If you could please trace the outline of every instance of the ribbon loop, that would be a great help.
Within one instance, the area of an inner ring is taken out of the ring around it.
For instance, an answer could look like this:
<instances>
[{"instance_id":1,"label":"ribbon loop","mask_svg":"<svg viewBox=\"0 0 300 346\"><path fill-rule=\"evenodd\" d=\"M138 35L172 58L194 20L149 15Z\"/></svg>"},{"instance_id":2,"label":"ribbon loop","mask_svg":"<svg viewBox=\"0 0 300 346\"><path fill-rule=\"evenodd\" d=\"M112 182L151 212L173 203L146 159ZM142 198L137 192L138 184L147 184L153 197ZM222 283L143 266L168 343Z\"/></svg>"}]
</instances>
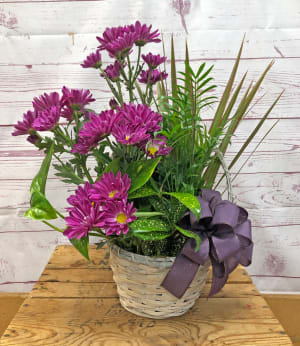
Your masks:
<instances>
[{"instance_id":1,"label":"ribbon loop","mask_svg":"<svg viewBox=\"0 0 300 346\"><path fill-rule=\"evenodd\" d=\"M190 221L185 227L197 233L201 237L202 242L198 251L195 251L195 243L194 239L189 239L176 259L161 285L167 290L178 298L182 297L197 272L199 265L203 265L209 257L213 268L213 275L212 284L209 296L218 293L227 281L229 274L240 264L247 266L251 264L253 248L251 229L251 223L248 219L248 214L246 210L228 201L223 201L219 192L206 189L202 189L202 196L197 197L201 206L201 215L198 223L195 216L190 212L189 217L184 219Z\"/></svg>"}]
</instances>

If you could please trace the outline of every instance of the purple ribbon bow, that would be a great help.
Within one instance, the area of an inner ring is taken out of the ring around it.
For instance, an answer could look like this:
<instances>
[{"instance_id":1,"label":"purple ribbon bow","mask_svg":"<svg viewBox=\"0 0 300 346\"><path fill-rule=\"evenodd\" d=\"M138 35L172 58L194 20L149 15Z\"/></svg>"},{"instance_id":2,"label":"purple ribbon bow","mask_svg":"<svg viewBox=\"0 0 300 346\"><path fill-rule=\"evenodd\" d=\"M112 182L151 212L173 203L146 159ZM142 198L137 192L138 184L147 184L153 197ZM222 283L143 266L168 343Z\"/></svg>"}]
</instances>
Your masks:
<instances>
[{"instance_id":1,"label":"purple ribbon bow","mask_svg":"<svg viewBox=\"0 0 300 346\"><path fill-rule=\"evenodd\" d=\"M209 258L212 264L213 274L212 283L209 297L219 292L225 284L230 273L240 264L247 266L251 264L253 246L251 232L251 223L248 219L248 214L246 210L228 201L223 201L219 192L211 190L203 189L202 196L197 197L201 206L201 215L198 223L195 216L189 211L180 223L180 227L191 230L200 236L202 240L199 250L195 253L195 239L188 239L180 254L176 258L170 270L163 281L161 286L178 298L182 297L192 281L197 272L200 265L204 265Z\"/></svg>"}]
</instances>

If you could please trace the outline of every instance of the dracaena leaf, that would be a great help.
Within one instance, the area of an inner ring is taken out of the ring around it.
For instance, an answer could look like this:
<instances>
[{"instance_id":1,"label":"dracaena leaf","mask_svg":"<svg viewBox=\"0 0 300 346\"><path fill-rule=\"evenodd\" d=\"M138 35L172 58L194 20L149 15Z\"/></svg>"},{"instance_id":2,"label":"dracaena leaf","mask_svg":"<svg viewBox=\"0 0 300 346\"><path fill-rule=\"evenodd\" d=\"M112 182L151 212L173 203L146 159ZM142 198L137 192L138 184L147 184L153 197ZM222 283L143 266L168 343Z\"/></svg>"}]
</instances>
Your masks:
<instances>
[{"instance_id":1,"label":"dracaena leaf","mask_svg":"<svg viewBox=\"0 0 300 346\"><path fill-rule=\"evenodd\" d=\"M197 198L193 195L189 193L185 193L176 192L172 193L164 193L176 198L177 199L184 205L194 214L195 214L196 218L199 220L201 212L201 207L199 202Z\"/></svg>"},{"instance_id":2,"label":"dracaena leaf","mask_svg":"<svg viewBox=\"0 0 300 346\"><path fill-rule=\"evenodd\" d=\"M175 225L175 228L181 233L187 237L195 239L196 243L195 251L198 251L200 246L202 242L202 239L195 233L189 230L182 229L182 228L177 225Z\"/></svg>"},{"instance_id":3,"label":"dracaena leaf","mask_svg":"<svg viewBox=\"0 0 300 346\"><path fill-rule=\"evenodd\" d=\"M139 219L131 223L130 224L130 229L133 235L141 239L150 241L151 240L157 240L166 238L171 235L171 231L169 225L165 222L159 219L151 218L147 219Z\"/></svg>"},{"instance_id":4,"label":"dracaena leaf","mask_svg":"<svg viewBox=\"0 0 300 346\"><path fill-rule=\"evenodd\" d=\"M129 199L133 199L147 197L157 195L157 192L156 192L151 188L147 186L142 186L142 187L132 193L131 192L128 196Z\"/></svg>"}]
</instances>

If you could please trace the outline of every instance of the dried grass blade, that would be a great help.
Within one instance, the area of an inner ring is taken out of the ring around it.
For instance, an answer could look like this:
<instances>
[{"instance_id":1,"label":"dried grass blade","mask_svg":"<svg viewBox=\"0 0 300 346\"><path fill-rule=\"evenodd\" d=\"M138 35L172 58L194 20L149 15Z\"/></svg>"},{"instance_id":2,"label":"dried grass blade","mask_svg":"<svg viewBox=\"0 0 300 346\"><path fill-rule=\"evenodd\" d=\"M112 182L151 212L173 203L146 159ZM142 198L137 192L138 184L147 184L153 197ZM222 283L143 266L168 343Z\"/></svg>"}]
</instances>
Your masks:
<instances>
[{"instance_id":1,"label":"dried grass blade","mask_svg":"<svg viewBox=\"0 0 300 346\"><path fill-rule=\"evenodd\" d=\"M210 133L212 132L214 128L219 126L222 120L224 110L228 101L232 88L235 78L239 64L244 42L245 37L244 37L241 44L236 61L235 62L234 66L229 79L226 86L218 107L215 114L213 121L209 130L209 134Z\"/></svg>"}]
</instances>

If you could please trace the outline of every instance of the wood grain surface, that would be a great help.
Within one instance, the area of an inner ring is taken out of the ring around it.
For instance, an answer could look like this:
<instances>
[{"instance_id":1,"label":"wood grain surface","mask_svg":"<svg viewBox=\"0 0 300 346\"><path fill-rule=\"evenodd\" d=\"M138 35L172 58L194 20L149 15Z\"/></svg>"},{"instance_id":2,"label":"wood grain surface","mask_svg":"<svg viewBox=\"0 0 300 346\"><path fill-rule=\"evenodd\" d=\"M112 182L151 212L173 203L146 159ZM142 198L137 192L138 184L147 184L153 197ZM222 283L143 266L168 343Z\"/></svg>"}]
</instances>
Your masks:
<instances>
[{"instance_id":1,"label":"wood grain surface","mask_svg":"<svg viewBox=\"0 0 300 346\"><path fill-rule=\"evenodd\" d=\"M300 267L295 265L299 258L300 236L299 230L300 220L299 198L300 190L300 144L299 140L300 124L299 104L300 94L300 47L299 43L300 25L300 2L296 0L250 0L246 2L230 0L225 7L222 0L187 0L153 1L133 0L127 1L111 0L0 0L0 208L0 291L29 291L37 280L50 254L56 245L69 242L64 237L50 230L43 224L23 218L23 214L28 206L30 181L39 169L43 156L22 137L12 137L13 126L31 106L32 98L44 92L59 91L63 85L74 88L89 88L97 99L94 108L99 112L107 107L110 94L99 74L91 69L82 69L79 64L98 44L96 38L108 26L131 23L138 19L159 29L164 37L167 55L169 56L171 34L174 33L178 65L183 67L185 38L189 43L191 63L196 68L203 60L209 65L213 64L217 97L222 94L242 38L246 33L246 40L238 77L248 70L248 81L256 79L272 58L275 63L262 85L258 98L265 95L257 106L250 111L225 159L229 162L277 95L285 88L285 93L261 131L242 159L232 170L234 174L277 118L281 120L249 160L234 183L234 191L238 204L247 208L254 226L253 235L256 244L252 266L248 270L261 292L300 292ZM51 170L47 189L48 197L59 210L64 212L66 196L72 192L72 187L60 182ZM162 53L162 46L153 44L148 47L153 53ZM214 111L209 110L201 115L209 123ZM103 53L103 60L105 64L111 60ZM166 70L170 69L169 59Z\"/></svg>"},{"instance_id":2,"label":"wood grain surface","mask_svg":"<svg viewBox=\"0 0 300 346\"><path fill-rule=\"evenodd\" d=\"M155 320L139 317L129 313L120 306L116 293L116 288L112 280L111 273L108 267L108 259L106 248L98 251L92 246L90 250L91 262L82 259L71 246L58 246L54 252L40 279L0 340L0 346L35 345L202 345L252 345L275 345L282 346L292 344L282 327L271 311L265 301L258 293L245 271L240 267L232 274L226 288L215 297L208 299L204 295L189 312L182 316L163 320Z\"/></svg>"}]
</instances>

